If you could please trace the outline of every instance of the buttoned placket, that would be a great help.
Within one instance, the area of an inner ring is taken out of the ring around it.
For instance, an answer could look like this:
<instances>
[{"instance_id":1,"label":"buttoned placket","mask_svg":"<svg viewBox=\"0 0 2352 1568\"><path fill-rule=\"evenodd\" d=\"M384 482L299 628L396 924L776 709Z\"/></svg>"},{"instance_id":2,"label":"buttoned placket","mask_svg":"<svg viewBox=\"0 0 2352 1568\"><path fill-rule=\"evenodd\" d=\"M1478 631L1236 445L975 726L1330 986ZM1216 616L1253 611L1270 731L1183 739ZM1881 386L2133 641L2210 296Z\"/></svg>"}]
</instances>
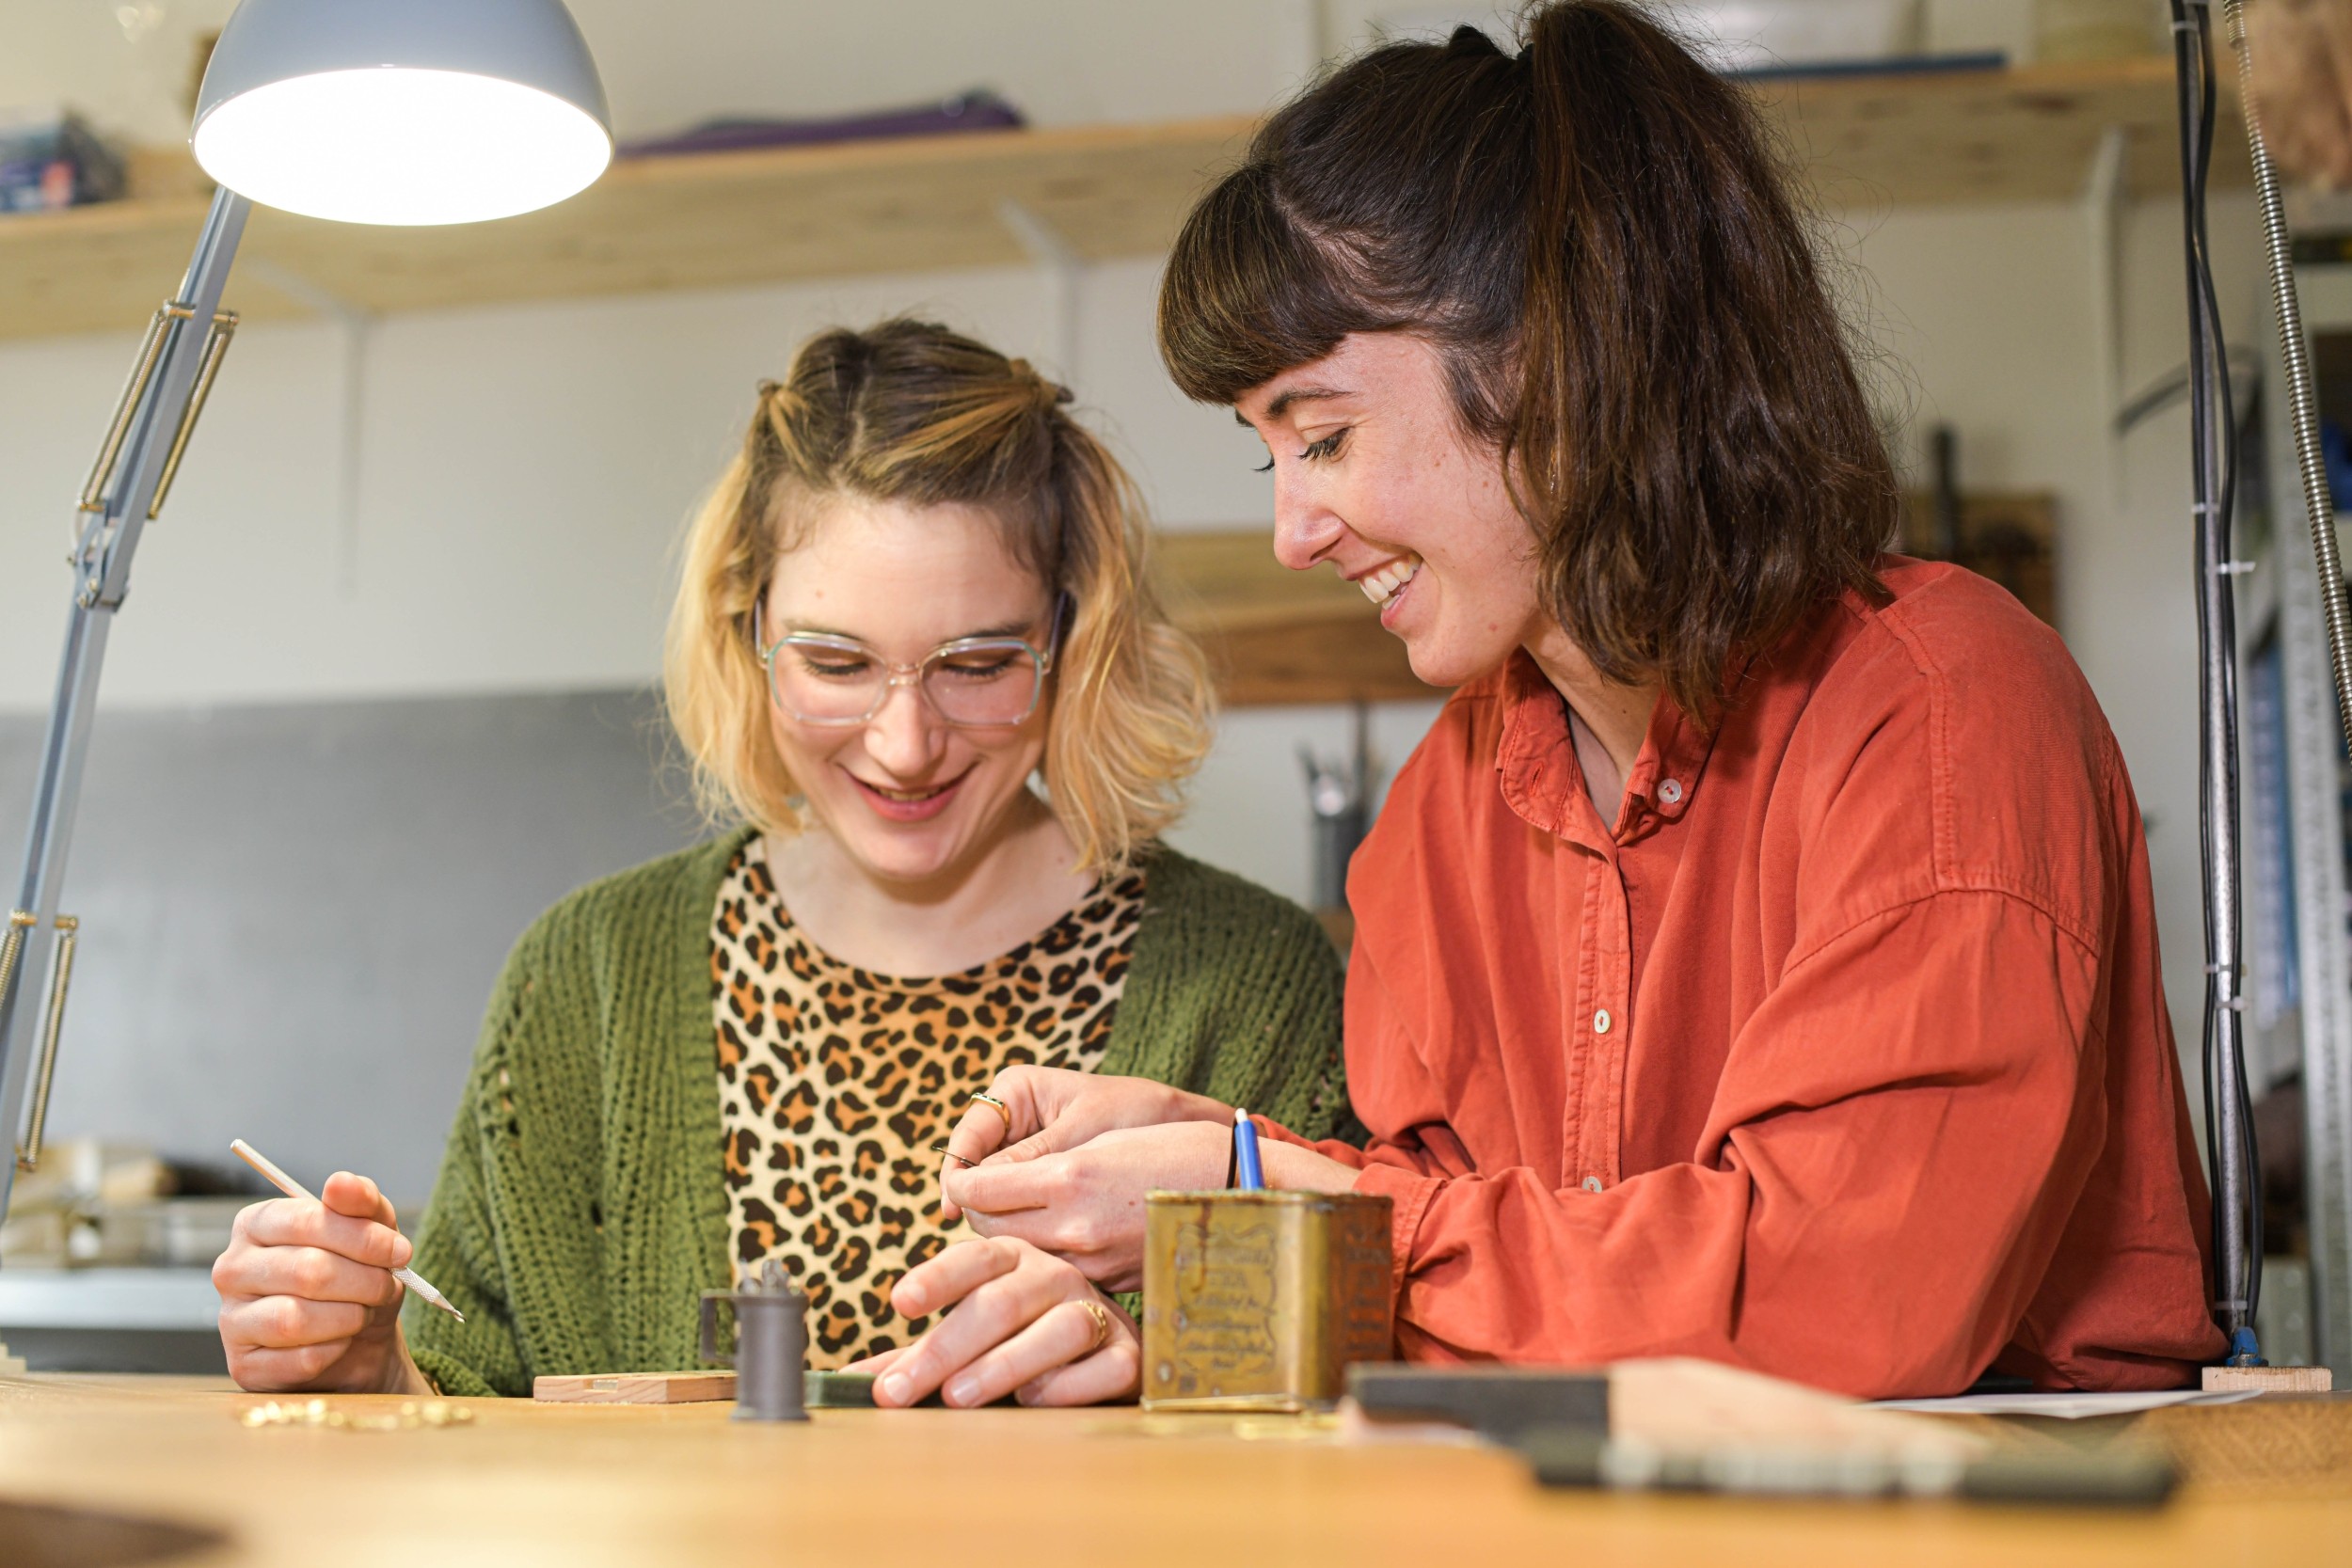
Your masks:
<instances>
[{"instance_id":1,"label":"buttoned placket","mask_svg":"<svg viewBox=\"0 0 2352 1568\"><path fill-rule=\"evenodd\" d=\"M1631 906L1624 852L1645 836L1681 820L1711 742L1673 716L1661 714L1628 776L1616 824L1606 824L1585 790L1564 705L1547 709L1537 729L1534 713L1522 707L1507 724L1496 765L1505 777L1504 797L1522 818L1571 845L1583 866L1580 922L1562 1031L1566 1072L1563 1134L1562 1184L1598 1194L1621 1180L1623 1094L1633 1035ZM1560 703L1536 675L1521 689L1535 703Z\"/></svg>"},{"instance_id":2,"label":"buttoned placket","mask_svg":"<svg viewBox=\"0 0 2352 1568\"><path fill-rule=\"evenodd\" d=\"M1601 832L1598 816L1587 799L1573 803L1570 838L1584 861L1584 886L1577 947L1580 957L1565 1034L1569 1052L1569 1085L1562 1146L1568 1165L1563 1176L1587 1192L1601 1192L1620 1180L1619 1132L1627 1053L1632 1031L1630 910L1619 844L1614 835Z\"/></svg>"}]
</instances>

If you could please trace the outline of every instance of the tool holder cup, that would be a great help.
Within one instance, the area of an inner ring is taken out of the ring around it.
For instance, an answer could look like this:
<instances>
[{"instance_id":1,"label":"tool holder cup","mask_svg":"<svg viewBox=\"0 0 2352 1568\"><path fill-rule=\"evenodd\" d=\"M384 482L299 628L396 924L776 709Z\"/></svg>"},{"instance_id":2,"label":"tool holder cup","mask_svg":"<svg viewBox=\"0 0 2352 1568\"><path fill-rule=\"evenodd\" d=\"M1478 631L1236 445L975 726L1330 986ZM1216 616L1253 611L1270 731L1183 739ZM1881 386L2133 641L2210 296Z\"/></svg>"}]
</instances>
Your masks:
<instances>
[{"instance_id":1,"label":"tool holder cup","mask_svg":"<svg viewBox=\"0 0 2352 1568\"><path fill-rule=\"evenodd\" d=\"M807 1340L806 1321L807 1296L791 1287L749 1283L736 1291L705 1291L700 1300L700 1353L703 1362L731 1365L737 1369L737 1404L731 1419L740 1421L803 1421L808 1419L803 1403ZM737 1325L736 1344L732 1354L723 1353L718 1344L717 1310L722 1302L731 1306Z\"/></svg>"},{"instance_id":2,"label":"tool holder cup","mask_svg":"<svg viewBox=\"0 0 2352 1568\"><path fill-rule=\"evenodd\" d=\"M1141 1402L1146 1410L1297 1411L1329 1409L1344 1395L1347 1366L1392 1359L1391 1198L1379 1196L1266 1190L1152 1193L1147 1196Z\"/></svg>"}]
</instances>

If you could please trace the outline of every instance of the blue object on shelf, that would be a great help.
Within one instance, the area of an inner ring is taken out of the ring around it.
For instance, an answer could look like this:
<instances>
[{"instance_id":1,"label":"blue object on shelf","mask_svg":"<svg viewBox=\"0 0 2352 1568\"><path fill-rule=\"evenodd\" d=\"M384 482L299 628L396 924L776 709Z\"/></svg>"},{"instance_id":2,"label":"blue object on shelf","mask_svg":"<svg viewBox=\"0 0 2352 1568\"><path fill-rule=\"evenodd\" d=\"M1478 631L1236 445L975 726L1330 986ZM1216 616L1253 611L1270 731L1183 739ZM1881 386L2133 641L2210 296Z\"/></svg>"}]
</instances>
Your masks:
<instances>
[{"instance_id":1,"label":"blue object on shelf","mask_svg":"<svg viewBox=\"0 0 2352 1568\"><path fill-rule=\"evenodd\" d=\"M2339 421L2323 418L2321 425L2321 441L2324 466L2332 505L2338 513L2352 509L2352 434Z\"/></svg>"},{"instance_id":2,"label":"blue object on shelf","mask_svg":"<svg viewBox=\"0 0 2352 1568\"><path fill-rule=\"evenodd\" d=\"M119 198L124 192L125 179L123 162L73 113L59 108L0 113L0 212L51 211Z\"/></svg>"}]
</instances>

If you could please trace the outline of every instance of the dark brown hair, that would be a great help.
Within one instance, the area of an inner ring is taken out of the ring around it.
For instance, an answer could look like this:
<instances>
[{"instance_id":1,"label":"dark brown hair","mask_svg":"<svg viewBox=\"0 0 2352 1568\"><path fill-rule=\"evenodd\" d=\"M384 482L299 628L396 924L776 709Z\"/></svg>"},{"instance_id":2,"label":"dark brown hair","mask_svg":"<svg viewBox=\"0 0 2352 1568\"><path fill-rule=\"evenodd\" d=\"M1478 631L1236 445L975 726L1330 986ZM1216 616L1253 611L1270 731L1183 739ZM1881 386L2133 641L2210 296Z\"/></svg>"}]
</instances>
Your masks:
<instances>
[{"instance_id":1,"label":"dark brown hair","mask_svg":"<svg viewBox=\"0 0 2352 1568\"><path fill-rule=\"evenodd\" d=\"M1276 374L1330 353L1351 332L1422 334L1441 351L1464 430L1499 447L1537 541L1540 588L1549 610L1605 676L1627 683L1654 678L1699 722L1719 717L1737 659L1767 648L1810 609L1845 589L1883 599L1875 567L1898 520L1898 483L1788 178L1751 104L1638 9L1613 0L1562 0L1532 11L1516 58L1468 26L1445 43L1392 43L1359 57L1276 113L1187 219L1159 297L1159 345L1175 381L1192 398L1229 404Z\"/></svg>"}]
</instances>

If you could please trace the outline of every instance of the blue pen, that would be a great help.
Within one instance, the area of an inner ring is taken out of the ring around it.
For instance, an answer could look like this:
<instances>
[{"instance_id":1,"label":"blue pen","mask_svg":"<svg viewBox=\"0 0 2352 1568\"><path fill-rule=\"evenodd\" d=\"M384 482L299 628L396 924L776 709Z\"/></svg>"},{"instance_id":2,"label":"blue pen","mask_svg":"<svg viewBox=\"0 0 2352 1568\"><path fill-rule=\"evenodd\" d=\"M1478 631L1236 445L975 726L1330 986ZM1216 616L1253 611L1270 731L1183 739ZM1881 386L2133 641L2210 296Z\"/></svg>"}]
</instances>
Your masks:
<instances>
[{"instance_id":1,"label":"blue pen","mask_svg":"<svg viewBox=\"0 0 2352 1568\"><path fill-rule=\"evenodd\" d=\"M1237 1108L1233 1132L1237 1189L1245 1191L1263 1190L1263 1180L1257 1136L1254 1126L1246 1110Z\"/></svg>"}]
</instances>

